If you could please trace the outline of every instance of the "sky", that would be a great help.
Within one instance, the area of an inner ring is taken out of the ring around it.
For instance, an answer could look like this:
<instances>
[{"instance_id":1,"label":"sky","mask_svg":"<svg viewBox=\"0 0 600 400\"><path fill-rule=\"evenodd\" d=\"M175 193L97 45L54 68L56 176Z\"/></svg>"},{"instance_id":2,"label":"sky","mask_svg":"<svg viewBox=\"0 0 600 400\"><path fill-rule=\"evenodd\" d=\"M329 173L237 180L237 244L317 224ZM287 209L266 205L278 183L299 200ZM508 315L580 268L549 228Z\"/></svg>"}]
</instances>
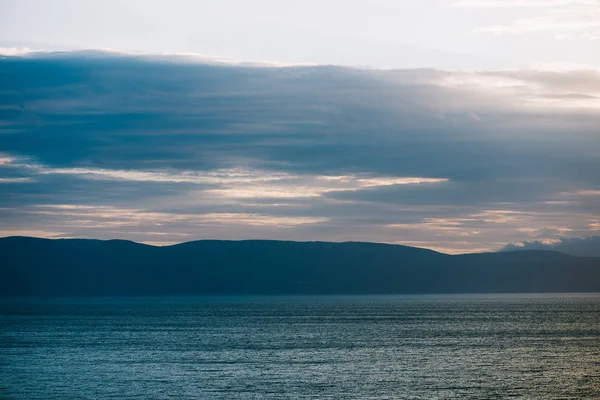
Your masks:
<instances>
[{"instance_id":1,"label":"sky","mask_svg":"<svg viewBox=\"0 0 600 400\"><path fill-rule=\"evenodd\" d=\"M380 68L521 68L544 64L586 65L600 68L600 52L596 51L600 38L600 0L431 0L409 1L387 0L307 0L293 1L271 0L169 0L0 0L0 38L4 47L18 49L69 50L87 48L160 53L192 53L249 61L270 61L361 66Z\"/></svg>"},{"instance_id":2,"label":"sky","mask_svg":"<svg viewBox=\"0 0 600 400\"><path fill-rule=\"evenodd\" d=\"M261 239L395 242L452 253L528 248L596 247L600 221L600 50L600 2L591 0L353 1L101 1L0 1L0 236L119 238L160 245L200 239Z\"/></svg>"}]
</instances>

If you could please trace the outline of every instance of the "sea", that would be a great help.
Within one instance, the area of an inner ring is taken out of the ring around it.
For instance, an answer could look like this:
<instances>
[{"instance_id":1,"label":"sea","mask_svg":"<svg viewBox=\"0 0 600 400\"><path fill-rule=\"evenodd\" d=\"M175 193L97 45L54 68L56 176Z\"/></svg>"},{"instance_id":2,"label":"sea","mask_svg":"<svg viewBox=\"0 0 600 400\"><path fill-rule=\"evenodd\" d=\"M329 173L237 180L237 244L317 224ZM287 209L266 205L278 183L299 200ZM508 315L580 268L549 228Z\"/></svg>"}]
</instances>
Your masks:
<instances>
[{"instance_id":1,"label":"sea","mask_svg":"<svg viewBox=\"0 0 600 400\"><path fill-rule=\"evenodd\" d=\"M392 399L600 399L600 294L496 294L486 295L320 296L249 297L9 298L0 299L0 399Z\"/></svg>"}]
</instances>

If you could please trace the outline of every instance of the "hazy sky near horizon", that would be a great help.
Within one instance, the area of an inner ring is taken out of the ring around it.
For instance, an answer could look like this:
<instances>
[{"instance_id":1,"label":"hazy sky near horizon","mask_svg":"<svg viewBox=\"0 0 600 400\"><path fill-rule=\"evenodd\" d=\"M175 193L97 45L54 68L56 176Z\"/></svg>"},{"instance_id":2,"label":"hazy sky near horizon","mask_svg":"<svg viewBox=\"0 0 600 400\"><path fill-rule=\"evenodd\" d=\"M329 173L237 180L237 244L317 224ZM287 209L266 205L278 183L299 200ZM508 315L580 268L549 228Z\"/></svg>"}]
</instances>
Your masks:
<instances>
[{"instance_id":1,"label":"hazy sky near horizon","mask_svg":"<svg viewBox=\"0 0 600 400\"><path fill-rule=\"evenodd\" d=\"M561 240L563 245L584 243L573 238L600 235L600 50L600 2L592 0L330 1L101 1L0 1L0 236L119 238L159 244L205 239L361 240L406 244L454 253L499 249L512 242L533 248Z\"/></svg>"},{"instance_id":2,"label":"hazy sky near horizon","mask_svg":"<svg viewBox=\"0 0 600 400\"><path fill-rule=\"evenodd\" d=\"M53 0L0 0L0 45L7 47L28 48L47 50L110 49L159 53L195 53L247 61L269 61L364 66L379 68L516 68L556 64L600 66L600 51L592 51L600 45L600 0L431 0L409 1L385 0L307 0L297 1L265 0L221 0L217 1L179 0Z\"/></svg>"}]
</instances>

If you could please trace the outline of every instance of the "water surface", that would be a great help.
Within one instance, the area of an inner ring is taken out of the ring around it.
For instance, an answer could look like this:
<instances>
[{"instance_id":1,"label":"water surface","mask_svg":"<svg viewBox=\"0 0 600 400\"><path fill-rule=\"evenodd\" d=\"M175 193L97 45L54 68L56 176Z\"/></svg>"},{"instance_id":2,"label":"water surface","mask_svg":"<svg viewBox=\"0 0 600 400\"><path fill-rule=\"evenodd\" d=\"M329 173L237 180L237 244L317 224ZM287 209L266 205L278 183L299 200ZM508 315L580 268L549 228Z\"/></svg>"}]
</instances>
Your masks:
<instances>
[{"instance_id":1,"label":"water surface","mask_svg":"<svg viewBox=\"0 0 600 400\"><path fill-rule=\"evenodd\" d=\"M0 399L97 399L120 398L163 399L365 399L475 398L600 399L600 294L566 294L560 295L472 295L422 296L152 298L56 299L0 299Z\"/></svg>"}]
</instances>

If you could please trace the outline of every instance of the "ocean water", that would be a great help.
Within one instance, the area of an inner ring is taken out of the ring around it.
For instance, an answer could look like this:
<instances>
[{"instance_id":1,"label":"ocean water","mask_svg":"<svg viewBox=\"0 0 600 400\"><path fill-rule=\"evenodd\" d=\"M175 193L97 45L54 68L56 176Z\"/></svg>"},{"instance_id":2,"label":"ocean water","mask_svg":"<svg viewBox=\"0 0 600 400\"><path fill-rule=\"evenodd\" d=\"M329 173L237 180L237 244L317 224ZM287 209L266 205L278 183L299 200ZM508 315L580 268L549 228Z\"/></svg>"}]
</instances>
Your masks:
<instances>
[{"instance_id":1,"label":"ocean water","mask_svg":"<svg viewBox=\"0 0 600 400\"><path fill-rule=\"evenodd\" d=\"M313 297L38 299L0 299L0 399L404 399L511 398L544 399L600 399L600 294L572 294L568 295L489 295Z\"/></svg>"}]
</instances>

